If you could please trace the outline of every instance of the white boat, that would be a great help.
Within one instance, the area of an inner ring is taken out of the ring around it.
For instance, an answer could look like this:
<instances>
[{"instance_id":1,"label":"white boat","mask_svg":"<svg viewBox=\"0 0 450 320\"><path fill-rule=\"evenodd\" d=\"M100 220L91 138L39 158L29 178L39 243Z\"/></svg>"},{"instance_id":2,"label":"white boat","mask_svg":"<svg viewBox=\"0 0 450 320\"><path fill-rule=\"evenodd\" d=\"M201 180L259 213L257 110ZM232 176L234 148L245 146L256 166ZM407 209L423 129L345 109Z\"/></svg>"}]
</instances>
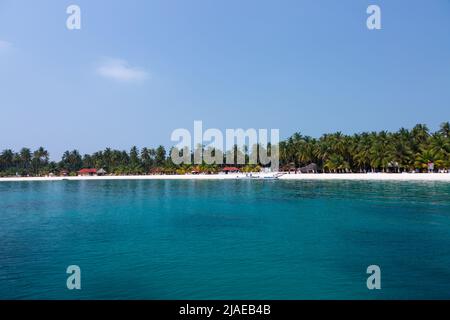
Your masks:
<instances>
[{"instance_id":1,"label":"white boat","mask_svg":"<svg viewBox=\"0 0 450 320\"><path fill-rule=\"evenodd\" d=\"M259 179L270 180L274 180L278 179L282 176L286 174L284 173L278 173L271 175L267 176L263 176L255 175L255 176L252 174L248 174L244 177L239 177L238 175L237 179Z\"/></svg>"}]
</instances>

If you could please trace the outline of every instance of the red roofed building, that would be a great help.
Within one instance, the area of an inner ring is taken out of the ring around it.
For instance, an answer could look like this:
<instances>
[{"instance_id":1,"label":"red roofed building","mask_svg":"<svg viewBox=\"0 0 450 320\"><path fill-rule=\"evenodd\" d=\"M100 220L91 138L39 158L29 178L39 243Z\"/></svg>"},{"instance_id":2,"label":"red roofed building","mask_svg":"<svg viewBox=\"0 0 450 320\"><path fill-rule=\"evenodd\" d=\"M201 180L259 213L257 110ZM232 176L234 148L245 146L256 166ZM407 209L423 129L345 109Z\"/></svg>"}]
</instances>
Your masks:
<instances>
[{"instance_id":1,"label":"red roofed building","mask_svg":"<svg viewBox=\"0 0 450 320\"><path fill-rule=\"evenodd\" d=\"M225 167L222 171L227 174L230 173L236 173L240 172L240 169L235 167Z\"/></svg>"},{"instance_id":2,"label":"red roofed building","mask_svg":"<svg viewBox=\"0 0 450 320\"><path fill-rule=\"evenodd\" d=\"M78 175L81 176L92 176L97 175L97 170L95 169L82 169L78 171Z\"/></svg>"}]
</instances>

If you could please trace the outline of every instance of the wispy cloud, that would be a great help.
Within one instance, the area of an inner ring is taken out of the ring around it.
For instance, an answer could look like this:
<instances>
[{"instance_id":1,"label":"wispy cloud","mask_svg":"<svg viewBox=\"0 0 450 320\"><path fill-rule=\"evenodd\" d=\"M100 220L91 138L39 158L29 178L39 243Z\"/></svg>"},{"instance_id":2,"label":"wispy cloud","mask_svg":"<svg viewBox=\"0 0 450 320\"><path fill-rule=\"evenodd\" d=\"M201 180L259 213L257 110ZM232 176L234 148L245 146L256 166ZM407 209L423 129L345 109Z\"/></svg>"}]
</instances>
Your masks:
<instances>
[{"instance_id":1,"label":"wispy cloud","mask_svg":"<svg viewBox=\"0 0 450 320\"><path fill-rule=\"evenodd\" d=\"M100 76L117 81L122 82L138 82L146 80L150 76L145 70L135 67L130 66L127 61L120 59L113 59L109 58L103 60L97 68L96 71Z\"/></svg>"},{"instance_id":2,"label":"wispy cloud","mask_svg":"<svg viewBox=\"0 0 450 320\"><path fill-rule=\"evenodd\" d=\"M12 48L12 43L8 42L9 41L0 40L0 51L5 51L11 48Z\"/></svg>"}]
</instances>

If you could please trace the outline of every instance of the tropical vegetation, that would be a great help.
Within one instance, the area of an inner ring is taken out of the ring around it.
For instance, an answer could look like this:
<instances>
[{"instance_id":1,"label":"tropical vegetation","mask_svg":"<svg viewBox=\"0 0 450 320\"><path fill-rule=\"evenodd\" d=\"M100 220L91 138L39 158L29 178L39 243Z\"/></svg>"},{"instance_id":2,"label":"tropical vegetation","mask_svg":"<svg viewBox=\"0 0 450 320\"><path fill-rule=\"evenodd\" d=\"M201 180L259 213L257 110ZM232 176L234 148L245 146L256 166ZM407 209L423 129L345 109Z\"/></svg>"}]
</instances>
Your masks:
<instances>
[{"instance_id":1,"label":"tropical vegetation","mask_svg":"<svg viewBox=\"0 0 450 320\"><path fill-rule=\"evenodd\" d=\"M395 132L366 132L348 135L339 132L328 134L315 138L296 133L279 144L280 166L281 170L289 170L315 163L319 172L345 173L350 172L396 172L427 171L431 162L435 170L450 169L450 123L445 121L437 132L431 132L425 124L418 124L410 130L403 128ZM107 149L90 154L81 155L78 150L66 151L59 162L51 161L49 153L43 146L34 151L28 148L23 148L17 152L10 149L3 150L0 154L0 176L39 176L65 173L74 176L81 168L104 168L108 173L117 175L156 174L215 173L219 171L226 165L191 165L187 164L175 165L164 147L138 149L135 145L128 151ZM235 145L235 152L241 152L246 159L261 146L254 146L250 149L240 150ZM248 172L260 171L261 166L255 165L238 166L241 171Z\"/></svg>"}]
</instances>

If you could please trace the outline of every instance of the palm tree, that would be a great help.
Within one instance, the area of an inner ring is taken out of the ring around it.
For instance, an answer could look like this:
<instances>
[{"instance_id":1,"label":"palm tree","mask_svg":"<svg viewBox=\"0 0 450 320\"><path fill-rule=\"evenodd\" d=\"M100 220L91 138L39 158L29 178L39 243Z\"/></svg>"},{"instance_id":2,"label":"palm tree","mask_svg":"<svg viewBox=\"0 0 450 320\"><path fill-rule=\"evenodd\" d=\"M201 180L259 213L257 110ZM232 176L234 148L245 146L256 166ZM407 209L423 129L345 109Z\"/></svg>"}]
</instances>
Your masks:
<instances>
[{"instance_id":1,"label":"palm tree","mask_svg":"<svg viewBox=\"0 0 450 320\"><path fill-rule=\"evenodd\" d=\"M355 140L352 149L353 159L355 164L358 168L360 172L366 172L368 167L370 167L370 156L371 142L371 138L368 133L363 133L360 135L355 135L354 138Z\"/></svg>"},{"instance_id":2,"label":"palm tree","mask_svg":"<svg viewBox=\"0 0 450 320\"><path fill-rule=\"evenodd\" d=\"M417 124L412 130L411 132L412 138L414 144L413 146L417 152L420 148L420 145L426 142L429 137L429 131L428 127L424 124Z\"/></svg>"},{"instance_id":3,"label":"palm tree","mask_svg":"<svg viewBox=\"0 0 450 320\"><path fill-rule=\"evenodd\" d=\"M423 149L422 151L416 154L416 159L415 164L416 168L420 169L420 170L424 171L428 168L428 164L434 162L434 154L428 149Z\"/></svg>"},{"instance_id":4,"label":"palm tree","mask_svg":"<svg viewBox=\"0 0 450 320\"><path fill-rule=\"evenodd\" d=\"M103 159L106 169L108 172L112 172L113 167L112 162L113 161L112 156L112 151L110 147L106 148L102 155Z\"/></svg>"},{"instance_id":5,"label":"palm tree","mask_svg":"<svg viewBox=\"0 0 450 320\"><path fill-rule=\"evenodd\" d=\"M78 150L74 150L72 151L68 151L64 152L61 162L61 167L71 172L76 172L82 168L83 166L83 160Z\"/></svg>"},{"instance_id":6,"label":"palm tree","mask_svg":"<svg viewBox=\"0 0 450 320\"><path fill-rule=\"evenodd\" d=\"M307 136L302 139L298 144L297 149L296 147L297 154L296 158L300 165L305 165L309 164L314 161L315 140L312 138Z\"/></svg>"},{"instance_id":7,"label":"palm tree","mask_svg":"<svg viewBox=\"0 0 450 320\"><path fill-rule=\"evenodd\" d=\"M437 158L441 160L445 160L448 156L450 152L450 139L445 138L442 134L436 133L430 138L429 144L431 153L433 154L435 158Z\"/></svg>"},{"instance_id":8,"label":"palm tree","mask_svg":"<svg viewBox=\"0 0 450 320\"><path fill-rule=\"evenodd\" d=\"M373 168L381 168L384 173L388 169L389 165L394 159L394 151L393 146L390 140L390 135L385 131L381 131L373 142L370 152L371 158L371 164Z\"/></svg>"},{"instance_id":9,"label":"palm tree","mask_svg":"<svg viewBox=\"0 0 450 320\"><path fill-rule=\"evenodd\" d=\"M332 143L331 140L331 136L328 134L324 134L319 140L315 148L314 155L319 161L318 161L321 166L325 168L325 164L330 157L332 153L332 149L331 147Z\"/></svg>"},{"instance_id":10,"label":"palm tree","mask_svg":"<svg viewBox=\"0 0 450 320\"><path fill-rule=\"evenodd\" d=\"M414 161L413 152L410 145L404 138L400 133L396 133L393 137L392 141L393 147L393 161L397 164L397 168L403 171L407 171L413 168Z\"/></svg>"},{"instance_id":11,"label":"palm tree","mask_svg":"<svg viewBox=\"0 0 450 320\"><path fill-rule=\"evenodd\" d=\"M141 151L141 159L144 171L146 172L144 173L148 173L152 165L152 161L151 152L148 148L144 147Z\"/></svg>"},{"instance_id":12,"label":"palm tree","mask_svg":"<svg viewBox=\"0 0 450 320\"><path fill-rule=\"evenodd\" d=\"M29 166L30 168L32 157L31 150L28 148L22 148L20 151L20 158L21 164L23 169L28 170Z\"/></svg>"},{"instance_id":13,"label":"palm tree","mask_svg":"<svg viewBox=\"0 0 450 320\"><path fill-rule=\"evenodd\" d=\"M450 124L447 120L447 122L442 123L440 127L440 131L439 132L443 135L444 135L445 138L450 138Z\"/></svg>"},{"instance_id":14,"label":"palm tree","mask_svg":"<svg viewBox=\"0 0 450 320\"><path fill-rule=\"evenodd\" d=\"M413 134L408 129L402 128L395 133L391 135L391 142L393 146L393 160L397 165L397 170L408 171L414 168L414 151Z\"/></svg>"},{"instance_id":15,"label":"palm tree","mask_svg":"<svg viewBox=\"0 0 450 320\"><path fill-rule=\"evenodd\" d=\"M40 170L46 165L48 164L49 156L49 152L42 147L40 147L35 151L33 152L33 156L31 162L33 168L34 174L39 175Z\"/></svg>"},{"instance_id":16,"label":"palm tree","mask_svg":"<svg viewBox=\"0 0 450 320\"><path fill-rule=\"evenodd\" d=\"M156 150L155 155L155 164L158 166L163 166L165 162L166 158L166 151L164 147L160 145Z\"/></svg>"},{"instance_id":17,"label":"palm tree","mask_svg":"<svg viewBox=\"0 0 450 320\"><path fill-rule=\"evenodd\" d=\"M338 154L343 155L346 153L347 149L347 142L346 137L341 133L343 132L338 132L330 136L332 137L331 138L332 144L331 146L333 151Z\"/></svg>"},{"instance_id":18,"label":"palm tree","mask_svg":"<svg viewBox=\"0 0 450 320\"><path fill-rule=\"evenodd\" d=\"M136 174L141 173L142 173L141 160L139 157L139 151L137 147L135 146L133 146L130 151L130 163L131 171Z\"/></svg>"},{"instance_id":19,"label":"palm tree","mask_svg":"<svg viewBox=\"0 0 450 320\"><path fill-rule=\"evenodd\" d=\"M345 160L343 156L338 154L332 154L325 164L324 167L333 172L337 172L341 173L346 171L350 168L349 163Z\"/></svg>"},{"instance_id":20,"label":"palm tree","mask_svg":"<svg viewBox=\"0 0 450 320\"><path fill-rule=\"evenodd\" d=\"M4 149L0 156L0 167L4 170L10 169L13 165L14 157L14 152L10 149Z\"/></svg>"},{"instance_id":21,"label":"palm tree","mask_svg":"<svg viewBox=\"0 0 450 320\"><path fill-rule=\"evenodd\" d=\"M102 167L97 167L95 162L94 161L94 157L88 154L86 154L83 156L82 163L82 167L87 168L100 168Z\"/></svg>"}]
</instances>

